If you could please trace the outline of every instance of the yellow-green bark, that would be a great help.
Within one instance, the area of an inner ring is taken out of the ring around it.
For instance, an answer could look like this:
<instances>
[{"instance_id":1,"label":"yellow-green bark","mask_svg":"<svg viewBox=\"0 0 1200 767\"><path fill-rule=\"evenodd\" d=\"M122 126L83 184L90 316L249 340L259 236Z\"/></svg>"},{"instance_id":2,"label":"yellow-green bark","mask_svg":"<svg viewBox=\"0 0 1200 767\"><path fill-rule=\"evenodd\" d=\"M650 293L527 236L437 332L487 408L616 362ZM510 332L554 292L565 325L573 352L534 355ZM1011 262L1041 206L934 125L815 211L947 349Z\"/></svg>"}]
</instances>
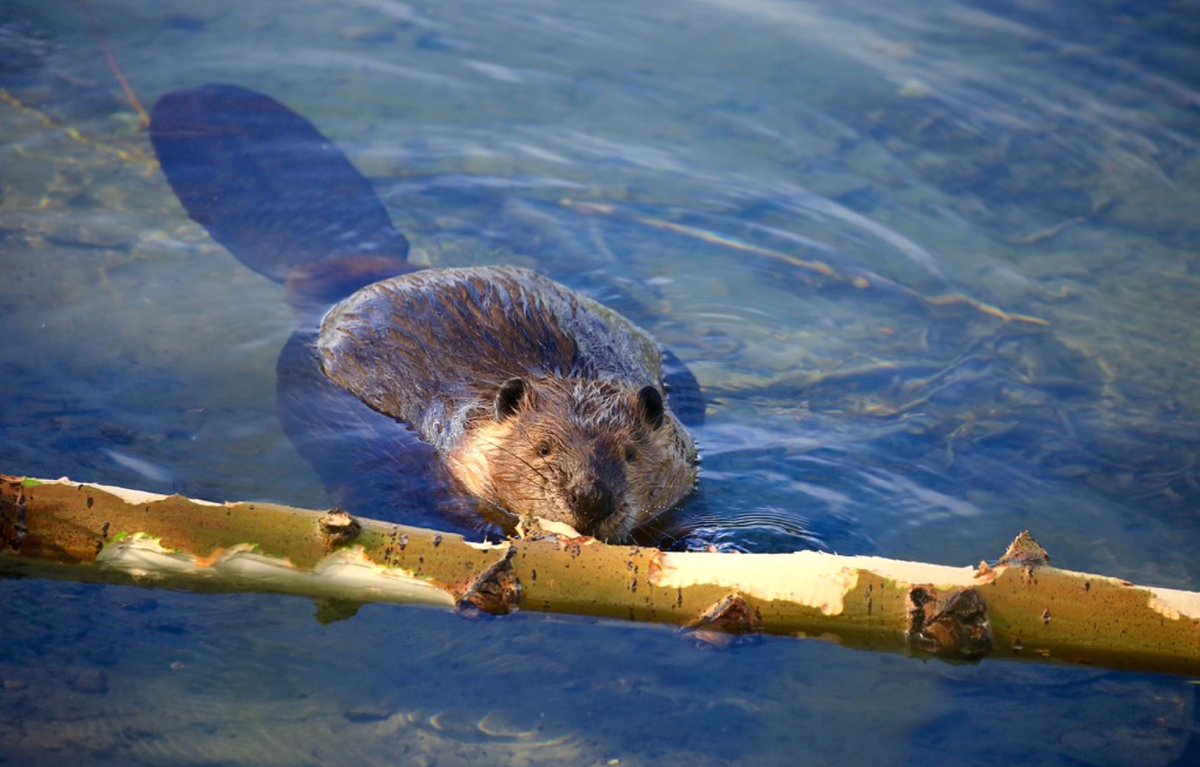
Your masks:
<instances>
[{"instance_id":1,"label":"yellow-green bark","mask_svg":"<svg viewBox=\"0 0 1200 767\"><path fill-rule=\"evenodd\" d=\"M53 576L201 589L273 591L360 601L426 602L498 614L517 609L578 614L680 625L707 637L750 631L816 637L859 648L933 654L962 660L989 657L1063 661L1200 676L1200 594L1135 586L1118 580L1050 567L1044 551L1024 533L995 565L957 568L868 557L845 557L814 552L766 555L662 552L655 549L606 545L589 538L549 534L492 545L466 542L461 536L324 512L253 503L214 504L60 480L41 481L0 476L0 568Z\"/></svg>"}]
</instances>

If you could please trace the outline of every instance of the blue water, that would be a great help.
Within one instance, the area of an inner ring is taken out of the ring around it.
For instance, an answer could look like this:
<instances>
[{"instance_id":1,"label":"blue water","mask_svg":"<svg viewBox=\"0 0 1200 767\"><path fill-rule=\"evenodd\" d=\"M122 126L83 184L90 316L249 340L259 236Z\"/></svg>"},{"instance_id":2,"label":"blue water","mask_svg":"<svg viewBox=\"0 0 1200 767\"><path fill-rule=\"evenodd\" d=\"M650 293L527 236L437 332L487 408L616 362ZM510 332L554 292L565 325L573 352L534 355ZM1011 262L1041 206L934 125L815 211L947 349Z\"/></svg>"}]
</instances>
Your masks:
<instances>
[{"instance_id":1,"label":"blue water","mask_svg":"<svg viewBox=\"0 0 1200 767\"><path fill-rule=\"evenodd\" d=\"M141 3L89 2L134 91L148 104L170 89L219 80L266 91L311 119L370 177L421 262L435 265L528 264L616 308L652 332L696 372L709 398L700 491L671 522L683 545L766 551L814 548L962 565L997 556L1017 531L1030 527L1059 565L1160 585L1200 590L1200 386L1200 154L1200 15L1186 3L913 2L439 2ZM472 623L431 609L366 606L352 619L321 625L305 599L251 595L212 596L26 579L0 580L0 764L889 764L1184 765L1200 763L1196 686L1182 679L1019 664L949 666L777 637L719 652L698 650L666 629L528 615ZM164 182L78 2L0 4L0 158L0 472L82 479L217 499L272 499L316 508L328 503L318 479L283 436L274 410L274 359L296 325L280 288L242 267L186 218Z\"/></svg>"}]
</instances>

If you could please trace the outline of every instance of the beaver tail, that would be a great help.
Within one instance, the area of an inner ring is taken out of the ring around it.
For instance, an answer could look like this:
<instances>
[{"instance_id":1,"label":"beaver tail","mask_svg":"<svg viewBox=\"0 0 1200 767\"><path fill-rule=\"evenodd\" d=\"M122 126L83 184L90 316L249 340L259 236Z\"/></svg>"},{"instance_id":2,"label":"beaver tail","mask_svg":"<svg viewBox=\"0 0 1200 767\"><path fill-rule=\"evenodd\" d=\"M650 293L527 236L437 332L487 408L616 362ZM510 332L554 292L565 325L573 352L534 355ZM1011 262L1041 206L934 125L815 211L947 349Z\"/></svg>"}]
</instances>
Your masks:
<instances>
[{"instance_id":1,"label":"beaver tail","mask_svg":"<svg viewBox=\"0 0 1200 767\"><path fill-rule=\"evenodd\" d=\"M373 189L337 147L304 118L265 95L233 85L211 84L167 93L159 99L151 113L150 137L164 173L187 213L245 265L277 282L287 283L295 303L330 302L349 294L361 286L412 269L407 264L408 241L395 228Z\"/></svg>"}]
</instances>

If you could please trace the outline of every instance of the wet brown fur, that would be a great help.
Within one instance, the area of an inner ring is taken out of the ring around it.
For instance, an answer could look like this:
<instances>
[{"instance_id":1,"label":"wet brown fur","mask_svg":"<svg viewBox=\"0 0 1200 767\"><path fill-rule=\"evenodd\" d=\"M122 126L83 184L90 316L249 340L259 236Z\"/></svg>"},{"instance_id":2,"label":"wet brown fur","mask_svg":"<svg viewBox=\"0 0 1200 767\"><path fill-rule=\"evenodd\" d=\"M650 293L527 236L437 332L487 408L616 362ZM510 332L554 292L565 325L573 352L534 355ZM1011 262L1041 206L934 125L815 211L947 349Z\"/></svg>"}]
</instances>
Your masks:
<instances>
[{"instance_id":1,"label":"wet brown fur","mask_svg":"<svg viewBox=\"0 0 1200 767\"><path fill-rule=\"evenodd\" d=\"M623 540L637 527L660 515L690 490L696 479L694 446L672 416L656 429L641 416L636 390L607 381L549 378L532 382L533 393L517 412L501 421L486 415L470 422L462 442L448 455L447 468L459 483L474 496L514 514L527 513L565 523L603 540ZM572 490L586 492L589 484L600 484L612 491L613 511L599 520L587 518L572 501Z\"/></svg>"},{"instance_id":2,"label":"wet brown fur","mask_svg":"<svg viewBox=\"0 0 1200 767\"><path fill-rule=\"evenodd\" d=\"M319 345L325 374L372 407L407 423L436 448L457 486L488 508L512 515L532 514L567 524L604 540L621 540L689 494L696 480L696 451L691 439L662 398L661 355L653 339L626 319L534 272L504 266L417 272L369 286L332 309L323 323ZM516 380L518 393L505 400L501 390Z\"/></svg>"}]
</instances>

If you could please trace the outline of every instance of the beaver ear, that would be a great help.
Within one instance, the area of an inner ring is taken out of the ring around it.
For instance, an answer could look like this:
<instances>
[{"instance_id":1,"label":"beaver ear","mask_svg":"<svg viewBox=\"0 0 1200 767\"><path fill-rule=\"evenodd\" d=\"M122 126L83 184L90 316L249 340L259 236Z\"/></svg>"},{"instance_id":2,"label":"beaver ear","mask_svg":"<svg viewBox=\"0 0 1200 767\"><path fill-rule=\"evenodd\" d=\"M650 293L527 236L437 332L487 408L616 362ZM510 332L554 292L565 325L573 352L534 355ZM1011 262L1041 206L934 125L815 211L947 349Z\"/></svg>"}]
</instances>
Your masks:
<instances>
[{"instance_id":1,"label":"beaver ear","mask_svg":"<svg viewBox=\"0 0 1200 767\"><path fill-rule=\"evenodd\" d=\"M528 392L528 384L523 378L515 377L507 380L498 389L494 403L494 413L497 421L502 421L516 412L525 400Z\"/></svg>"},{"instance_id":2,"label":"beaver ear","mask_svg":"<svg viewBox=\"0 0 1200 767\"><path fill-rule=\"evenodd\" d=\"M653 386L647 385L638 392L638 402L642 417L654 429L658 429L663 425L664 415L664 409L662 397L658 390Z\"/></svg>"}]
</instances>

